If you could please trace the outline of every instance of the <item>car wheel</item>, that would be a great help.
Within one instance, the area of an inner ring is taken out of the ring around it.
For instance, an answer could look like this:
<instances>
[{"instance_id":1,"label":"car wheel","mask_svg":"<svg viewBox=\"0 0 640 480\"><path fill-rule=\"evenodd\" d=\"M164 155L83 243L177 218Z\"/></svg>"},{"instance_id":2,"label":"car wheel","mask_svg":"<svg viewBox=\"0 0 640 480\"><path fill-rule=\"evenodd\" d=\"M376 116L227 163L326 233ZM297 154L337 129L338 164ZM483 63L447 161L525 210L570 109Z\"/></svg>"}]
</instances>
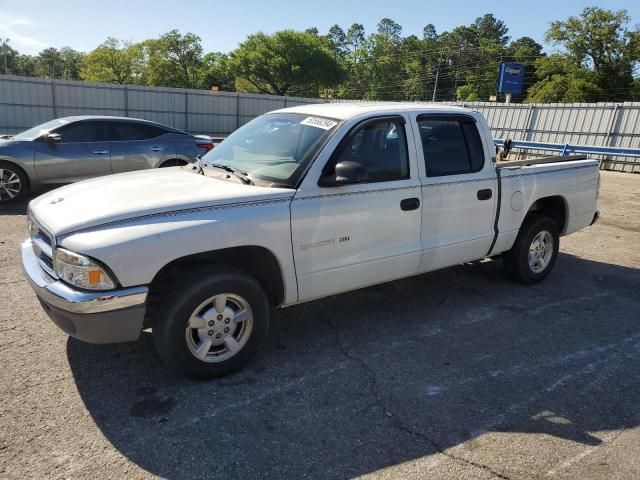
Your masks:
<instances>
[{"instance_id":1,"label":"car wheel","mask_svg":"<svg viewBox=\"0 0 640 480\"><path fill-rule=\"evenodd\" d=\"M0 203L15 201L20 200L26 193L28 189L28 178L22 169L8 162L0 161Z\"/></svg>"},{"instance_id":2,"label":"car wheel","mask_svg":"<svg viewBox=\"0 0 640 480\"><path fill-rule=\"evenodd\" d=\"M533 214L525 219L514 244L511 250L503 255L503 263L508 277L523 284L532 284L540 282L550 274L555 264L559 249L559 233L556 223L549 218L541 215Z\"/></svg>"},{"instance_id":3,"label":"car wheel","mask_svg":"<svg viewBox=\"0 0 640 480\"><path fill-rule=\"evenodd\" d=\"M172 160L168 160L161 164L159 168L173 167L178 166L183 166L187 164L185 161L177 159L170 159Z\"/></svg>"},{"instance_id":4,"label":"car wheel","mask_svg":"<svg viewBox=\"0 0 640 480\"><path fill-rule=\"evenodd\" d=\"M158 312L158 318L151 318L153 342L157 352L167 366L182 375L194 378L207 379L223 376L240 369L257 349L268 328L270 311L266 294L255 279L239 271L229 269L215 274L202 271L190 275L182 288L151 308L151 312Z\"/></svg>"}]
</instances>

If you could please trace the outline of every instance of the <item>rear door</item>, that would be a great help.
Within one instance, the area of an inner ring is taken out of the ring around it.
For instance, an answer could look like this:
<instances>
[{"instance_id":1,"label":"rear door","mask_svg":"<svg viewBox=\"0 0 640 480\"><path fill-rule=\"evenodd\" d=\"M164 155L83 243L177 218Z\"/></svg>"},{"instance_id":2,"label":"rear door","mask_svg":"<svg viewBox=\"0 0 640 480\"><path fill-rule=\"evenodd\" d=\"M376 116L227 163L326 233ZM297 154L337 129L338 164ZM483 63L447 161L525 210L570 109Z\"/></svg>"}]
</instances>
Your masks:
<instances>
[{"instance_id":1,"label":"rear door","mask_svg":"<svg viewBox=\"0 0 640 480\"><path fill-rule=\"evenodd\" d=\"M54 142L43 139L37 139L35 153L35 166L38 177L41 182L54 184L71 182L87 178L111 174L110 151L110 143L107 138L107 122L96 120L83 120L65 125L51 132L59 134L61 138L59 142Z\"/></svg>"},{"instance_id":2,"label":"rear door","mask_svg":"<svg viewBox=\"0 0 640 480\"><path fill-rule=\"evenodd\" d=\"M111 126L112 150L111 157L112 171L116 173L158 167L165 159L172 159L175 155L175 148L171 141L171 133L159 126L129 121L112 121Z\"/></svg>"},{"instance_id":3,"label":"rear door","mask_svg":"<svg viewBox=\"0 0 640 480\"><path fill-rule=\"evenodd\" d=\"M497 184L491 161L492 154L482 140L482 132L478 127L475 117L466 114L446 115L430 114L417 116L416 121L419 155L424 163L425 174L421 175L423 201L421 238L423 249L421 271L428 271L481 258L488 253L494 234L494 219L497 195Z\"/></svg>"}]
</instances>

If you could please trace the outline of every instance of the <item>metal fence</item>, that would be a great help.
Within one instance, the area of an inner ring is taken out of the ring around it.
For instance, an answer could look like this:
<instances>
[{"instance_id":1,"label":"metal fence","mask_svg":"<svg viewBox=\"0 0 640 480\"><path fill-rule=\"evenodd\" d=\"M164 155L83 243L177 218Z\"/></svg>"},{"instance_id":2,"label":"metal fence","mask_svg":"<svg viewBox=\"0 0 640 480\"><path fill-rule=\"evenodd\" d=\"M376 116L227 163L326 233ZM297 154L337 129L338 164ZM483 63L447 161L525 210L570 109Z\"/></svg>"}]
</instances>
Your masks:
<instances>
[{"instance_id":1,"label":"metal fence","mask_svg":"<svg viewBox=\"0 0 640 480\"><path fill-rule=\"evenodd\" d=\"M261 113L284 107L324 101L317 99L183 89L91 83L87 82L54 80L0 75L0 133L14 133L54 118L71 115L96 114L139 117L160 122L194 133L226 135ZM640 103L552 104L499 104L491 102L457 103L443 102L446 104L466 106L485 114L495 138L509 137L515 140L568 144L640 148ZM609 158L601 156L605 169L640 172L640 158Z\"/></svg>"},{"instance_id":2,"label":"metal fence","mask_svg":"<svg viewBox=\"0 0 640 480\"><path fill-rule=\"evenodd\" d=\"M201 90L105 84L77 81L54 80L0 75L0 133L15 133L57 117L89 114L137 117L159 122L198 134L228 134L253 118L271 110L308 103L317 103L322 100L317 99L223 92L213 92Z\"/></svg>"}]
</instances>

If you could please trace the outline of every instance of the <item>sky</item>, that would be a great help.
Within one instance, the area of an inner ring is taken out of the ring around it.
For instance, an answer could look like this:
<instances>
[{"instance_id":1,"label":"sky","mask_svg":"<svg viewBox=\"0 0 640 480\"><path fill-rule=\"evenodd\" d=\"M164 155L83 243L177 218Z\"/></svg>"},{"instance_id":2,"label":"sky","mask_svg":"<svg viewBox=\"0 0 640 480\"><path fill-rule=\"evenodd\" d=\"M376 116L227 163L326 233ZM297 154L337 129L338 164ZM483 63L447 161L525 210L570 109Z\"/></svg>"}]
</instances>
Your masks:
<instances>
[{"instance_id":1,"label":"sky","mask_svg":"<svg viewBox=\"0 0 640 480\"><path fill-rule=\"evenodd\" d=\"M172 29L177 29L183 32L191 31L201 37L204 51L231 51L250 34L259 31L268 33L287 28L302 30L315 25L321 33L326 33L330 26L337 23L346 30L353 22L362 23L368 33L374 31L379 20L385 17L393 19L403 27L403 35L421 35L425 24L433 23L439 33L457 26L471 24L477 16L492 13L507 24L512 38L530 36L545 46L546 51L552 51L555 47L543 43L543 36L551 21L579 14L583 8L594 5L613 10L626 9L632 18L632 24L640 23L640 0L602 0L587 2L572 0L499 1L465 0L446 1L440 0L361 0L356 2L343 0L325 0L321 2L287 1L282 0L204 1L133 0L123 1L61 0L57 2L28 0L0 0L0 39L10 38L9 44L21 53L34 54L50 46L58 48L69 46L80 51L90 51L110 36L134 42L156 37Z\"/></svg>"}]
</instances>

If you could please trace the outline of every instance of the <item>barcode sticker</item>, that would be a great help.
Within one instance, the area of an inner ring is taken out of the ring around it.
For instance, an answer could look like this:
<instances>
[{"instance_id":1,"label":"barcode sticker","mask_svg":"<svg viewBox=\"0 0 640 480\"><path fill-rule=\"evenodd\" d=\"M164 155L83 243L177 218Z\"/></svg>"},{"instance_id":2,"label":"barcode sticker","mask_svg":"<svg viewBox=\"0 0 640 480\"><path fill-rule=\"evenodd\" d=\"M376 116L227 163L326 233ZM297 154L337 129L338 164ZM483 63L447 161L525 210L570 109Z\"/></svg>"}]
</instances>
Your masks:
<instances>
[{"instance_id":1,"label":"barcode sticker","mask_svg":"<svg viewBox=\"0 0 640 480\"><path fill-rule=\"evenodd\" d=\"M338 122L329 119L317 117L308 117L300 123L303 125L306 125L315 127L320 128L325 130L329 130L337 125Z\"/></svg>"}]
</instances>

